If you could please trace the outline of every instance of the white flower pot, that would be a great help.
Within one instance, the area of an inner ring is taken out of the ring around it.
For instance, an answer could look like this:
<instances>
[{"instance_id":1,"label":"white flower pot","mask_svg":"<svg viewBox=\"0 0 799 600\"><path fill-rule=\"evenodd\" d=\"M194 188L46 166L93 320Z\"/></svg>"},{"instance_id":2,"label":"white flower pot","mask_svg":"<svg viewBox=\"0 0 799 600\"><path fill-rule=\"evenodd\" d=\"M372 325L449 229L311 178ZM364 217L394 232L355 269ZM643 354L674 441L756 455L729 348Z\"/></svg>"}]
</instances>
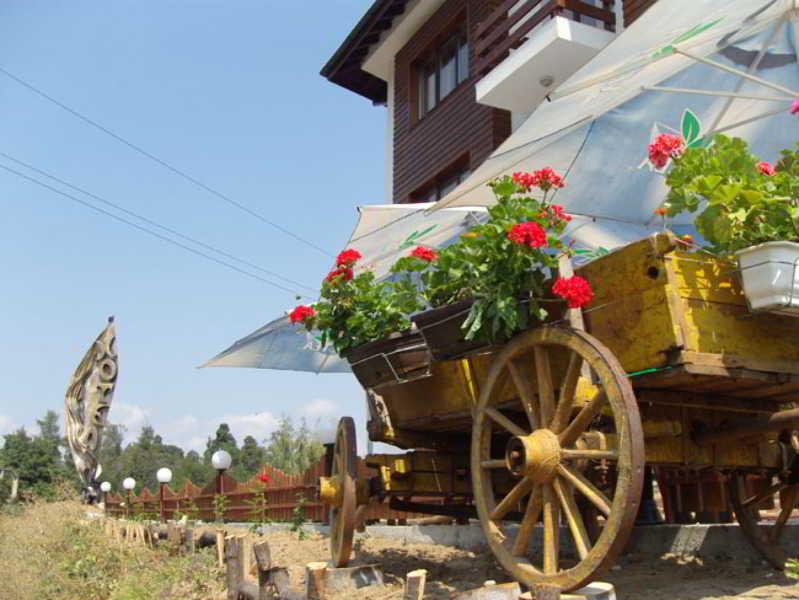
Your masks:
<instances>
[{"instance_id":1,"label":"white flower pot","mask_svg":"<svg viewBox=\"0 0 799 600\"><path fill-rule=\"evenodd\" d=\"M742 250L736 253L741 274L744 293L752 311L777 311L784 313L799 315L799 243L784 241L777 241L762 244Z\"/></svg>"}]
</instances>

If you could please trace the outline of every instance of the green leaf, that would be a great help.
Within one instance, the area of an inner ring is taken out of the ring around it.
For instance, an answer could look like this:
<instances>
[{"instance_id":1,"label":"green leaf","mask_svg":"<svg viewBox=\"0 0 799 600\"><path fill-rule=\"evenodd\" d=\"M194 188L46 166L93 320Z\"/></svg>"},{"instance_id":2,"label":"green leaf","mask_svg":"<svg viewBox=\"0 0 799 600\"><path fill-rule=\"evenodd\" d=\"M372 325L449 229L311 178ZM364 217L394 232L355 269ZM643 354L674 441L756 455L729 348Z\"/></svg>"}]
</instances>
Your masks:
<instances>
[{"instance_id":1,"label":"green leaf","mask_svg":"<svg viewBox=\"0 0 799 600\"><path fill-rule=\"evenodd\" d=\"M682 136L686 144L691 148L691 144L700 139L701 124L697 116L689 109L685 109L682 116L681 125Z\"/></svg>"}]
</instances>

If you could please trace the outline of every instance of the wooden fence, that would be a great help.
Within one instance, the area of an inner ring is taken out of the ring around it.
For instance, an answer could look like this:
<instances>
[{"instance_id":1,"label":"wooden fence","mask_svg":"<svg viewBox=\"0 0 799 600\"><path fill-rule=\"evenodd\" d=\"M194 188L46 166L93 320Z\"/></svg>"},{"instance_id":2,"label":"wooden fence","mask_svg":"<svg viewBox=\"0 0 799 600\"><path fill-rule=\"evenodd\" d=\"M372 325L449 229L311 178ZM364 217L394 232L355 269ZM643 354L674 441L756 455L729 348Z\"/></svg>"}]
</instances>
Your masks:
<instances>
[{"instance_id":1,"label":"wooden fence","mask_svg":"<svg viewBox=\"0 0 799 600\"><path fill-rule=\"evenodd\" d=\"M190 518L206 521L216 521L215 498L220 495L225 497L224 521L230 522L265 521L258 508L264 498L265 518L272 521L291 521L295 508L302 498L305 520L326 523L328 519L328 508L319 501L318 490L319 477L324 475L327 458L323 456L319 462L301 474L289 475L267 464L260 470L270 478L265 484L256 477L244 482L239 482L225 473L221 478L221 483L217 477L201 488L189 482L176 491L165 485L164 496L164 508L167 520L186 513ZM106 513L113 516L159 515L161 506L159 492L145 488L136 494L131 495L129 508L126 494L109 494L106 498ZM390 509L387 503L372 502L367 509L366 520L399 520L424 516ZM375 476L375 472L358 459L358 476L365 478ZM220 482L222 491L219 495Z\"/></svg>"}]
</instances>

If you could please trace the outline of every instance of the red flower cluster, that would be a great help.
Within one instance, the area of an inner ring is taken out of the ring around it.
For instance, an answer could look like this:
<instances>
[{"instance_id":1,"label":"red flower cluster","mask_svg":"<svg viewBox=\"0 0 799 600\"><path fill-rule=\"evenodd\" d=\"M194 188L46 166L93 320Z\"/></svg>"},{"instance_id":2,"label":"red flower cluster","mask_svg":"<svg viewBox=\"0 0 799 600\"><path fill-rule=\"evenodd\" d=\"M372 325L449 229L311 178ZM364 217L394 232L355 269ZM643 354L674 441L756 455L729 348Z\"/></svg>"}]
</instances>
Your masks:
<instances>
[{"instance_id":1,"label":"red flower cluster","mask_svg":"<svg viewBox=\"0 0 799 600\"><path fill-rule=\"evenodd\" d=\"M799 98L798 98L794 100L793 100L791 104L790 113L793 115L799 113Z\"/></svg>"},{"instance_id":2,"label":"red flower cluster","mask_svg":"<svg viewBox=\"0 0 799 600\"><path fill-rule=\"evenodd\" d=\"M541 214L542 219L548 217L553 224L559 220L567 223L572 220L572 216L565 212L562 206L554 204L547 206L547 207L545 212Z\"/></svg>"},{"instance_id":3,"label":"red flower cluster","mask_svg":"<svg viewBox=\"0 0 799 600\"><path fill-rule=\"evenodd\" d=\"M757 168L760 173L766 176L770 177L775 175L776 171L774 167L769 163L765 161L757 163Z\"/></svg>"},{"instance_id":4,"label":"red flower cluster","mask_svg":"<svg viewBox=\"0 0 799 600\"><path fill-rule=\"evenodd\" d=\"M520 245L526 245L532 248L537 248L547 245L547 240L546 233L542 227L537 223L533 222L525 222L514 225L507 234L508 239L513 242Z\"/></svg>"},{"instance_id":5,"label":"red flower cluster","mask_svg":"<svg viewBox=\"0 0 799 600\"><path fill-rule=\"evenodd\" d=\"M556 281L552 288L553 293L561 297L566 300L569 308L580 308L590 303L593 298L593 292L591 286L584 278L576 275L568 278L559 277Z\"/></svg>"},{"instance_id":6,"label":"red flower cluster","mask_svg":"<svg viewBox=\"0 0 799 600\"><path fill-rule=\"evenodd\" d=\"M544 191L554 188L564 188L563 178L552 169L547 167L531 173L516 172L512 176L512 181L526 191L534 187L537 187Z\"/></svg>"},{"instance_id":7,"label":"red flower cluster","mask_svg":"<svg viewBox=\"0 0 799 600\"><path fill-rule=\"evenodd\" d=\"M271 479L270 478L266 472L261 472L258 476L258 480L264 484L265 484L269 483Z\"/></svg>"},{"instance_id":8,"label":"red flower cluster","mask_svg":"<svg viewBox=\"0 0 799 600\"><path fill-rule=\"evenodd\" d=\"M356 250L352 249L348 249L339 253L336 259L336 267L351 267L363 256Z\"/></svg>"},{"instance_id":9,"label":"red flower cluster","mask_svg":"<svg viewBox=\"0 0 799 600\"><path fill-rule=\"evenodd\" d=\"M308 319L313 318L316 314L316 312L312 306L301 305L294 308L289 314L289 319L291 323L304 323Z\"/></svg>"},{"instance_id":10,"label":"red flower cluster","mask_svg":"<svg viewBox=\"0 0 799 600\"><path fill-rule=\"evenodd\" d=\"M353 276L352 268L340 267L328 273L323 281L330 283L334 283L340 280L347 281L351 280Z\"/></svg>"},{"instance_id":11,"label":"red flower cluster","mask_svg":"<svg viewBox=\"0 0 799 600\"><path fill-rule=\"evenodd\" d=\"M434 250L422 246L418 246L411 252L410 256L414 257L426 262L431 262L437 259L438 255Z\"/></svg>"},{"instance_id":12,"label":"red flower cluster","mask_svg":"<svg viewBox=\"0 0 799 600\"><path fill-rule=\"evenodd\" d=\"M552 169L548 167L533 172L533 186L539 187L541 190L546 191L553 188L563 188L565 185L563 178Z\"/></svg>"},{"instance_id":13,"label":"red flower cluster","mask_svg":"<svg viewBox=\"0 0 799 600\"><path fill-rule=\"evenodd\" d=\"M520 172L512 173L512 181L517 185L527 191L534 185L533 180L533 174L529 173Z\"/></svg>"},{"instance_id":14,"label":"red flower cluster","mask_svg":"<svg viewBox=\"0 0 799 600\"><path fill-rule=\"evenodd\" d=\"M685 148L683 141L679 136L668 134L660 134L655 139L648 147L648 156L649 160L656 168L661 169L666 166L670 158L674 158L679 156L684 152Z\"/></svg>"}]
</instances>

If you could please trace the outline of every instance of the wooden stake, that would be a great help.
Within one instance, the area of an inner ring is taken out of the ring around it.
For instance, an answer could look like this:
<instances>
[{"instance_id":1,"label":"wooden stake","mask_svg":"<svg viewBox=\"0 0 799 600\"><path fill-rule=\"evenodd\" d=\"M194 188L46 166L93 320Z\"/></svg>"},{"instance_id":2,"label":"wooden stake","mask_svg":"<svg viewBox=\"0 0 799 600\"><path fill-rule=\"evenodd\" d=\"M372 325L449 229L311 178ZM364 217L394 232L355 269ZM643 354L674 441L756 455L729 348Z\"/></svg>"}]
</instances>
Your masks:
<instances>
[{"instance_id":1,"label":"wooden stake","mask_svg":"<svg viewBox=\"0 0 799 600\"><path fill-rule=\"evenodd\" d=\"M307 600L325 600L325 575L327 567L327 563L323 562L311 562L306 565L306 596Z\"/></svg>"},{"instance_id":2,"label":"wooden stake","mask_svg":"<svg viewBox=\"0 0 799 600\"><path fill-rule=\"evenodd\" d=\"M560 600L561 596L561 589L557 586L545 584L536 584L533 589L533 598L536 600Z\"/></svg>"},{"instance_id":3,"label":"wooden stake","mask_svg":"<svg viewBox=\"0 0 799 600\"><path fill-rule=\"evenodd\" d=\"M184 530L184 547L187 553L191 554L195 553L196 548L196 544L194 534L194 528L190 525L185 525Z\"/></svg>"},{"instance_id":4,"label":"wooden stake","mask_svg":"<svg viewBox=\"0 0 799 600\"><path fill-rule=\"evenodd\" d=\"M424 569L419 569L410 572L407 574L403 593L403 600L422 600L425 588L427 571Z\"/></svg>"},{"instance_id":5,"label":"wooden stake","mask_svg":"<svg viewBox=\"0 0 799 600\"><path fill-rule=\"evenodd\" d=\"M242 537L236 536L227 536L224 541L224 555L227 565L227 582L227 596L228 600L237 600L238 598L240 585L244 580L242 557L243 551L243 541Z\"/></svg>"},{"instance_id":6,"label":"wooden stake","mask_svg":"<svg viewBox=\"0 0 799 600\"><path fill-rule=\"evenodd\" d=\"M224 559L225 531L221 529L217 529L216 534L216 545L217 549L218 565L220 568L224 567Z\"/></svg>"},{"instance_id":7,"label":"wooden stake","mask_svg":"<svg viewBox=\"0 0 799 600\"><path fill-rule=\"evenodd\" d=\"M249 535L242 535L242 567L245 579L249 578L251 573L253 564L252 549L252 541Z\"/></svg>"}]
</instances>

